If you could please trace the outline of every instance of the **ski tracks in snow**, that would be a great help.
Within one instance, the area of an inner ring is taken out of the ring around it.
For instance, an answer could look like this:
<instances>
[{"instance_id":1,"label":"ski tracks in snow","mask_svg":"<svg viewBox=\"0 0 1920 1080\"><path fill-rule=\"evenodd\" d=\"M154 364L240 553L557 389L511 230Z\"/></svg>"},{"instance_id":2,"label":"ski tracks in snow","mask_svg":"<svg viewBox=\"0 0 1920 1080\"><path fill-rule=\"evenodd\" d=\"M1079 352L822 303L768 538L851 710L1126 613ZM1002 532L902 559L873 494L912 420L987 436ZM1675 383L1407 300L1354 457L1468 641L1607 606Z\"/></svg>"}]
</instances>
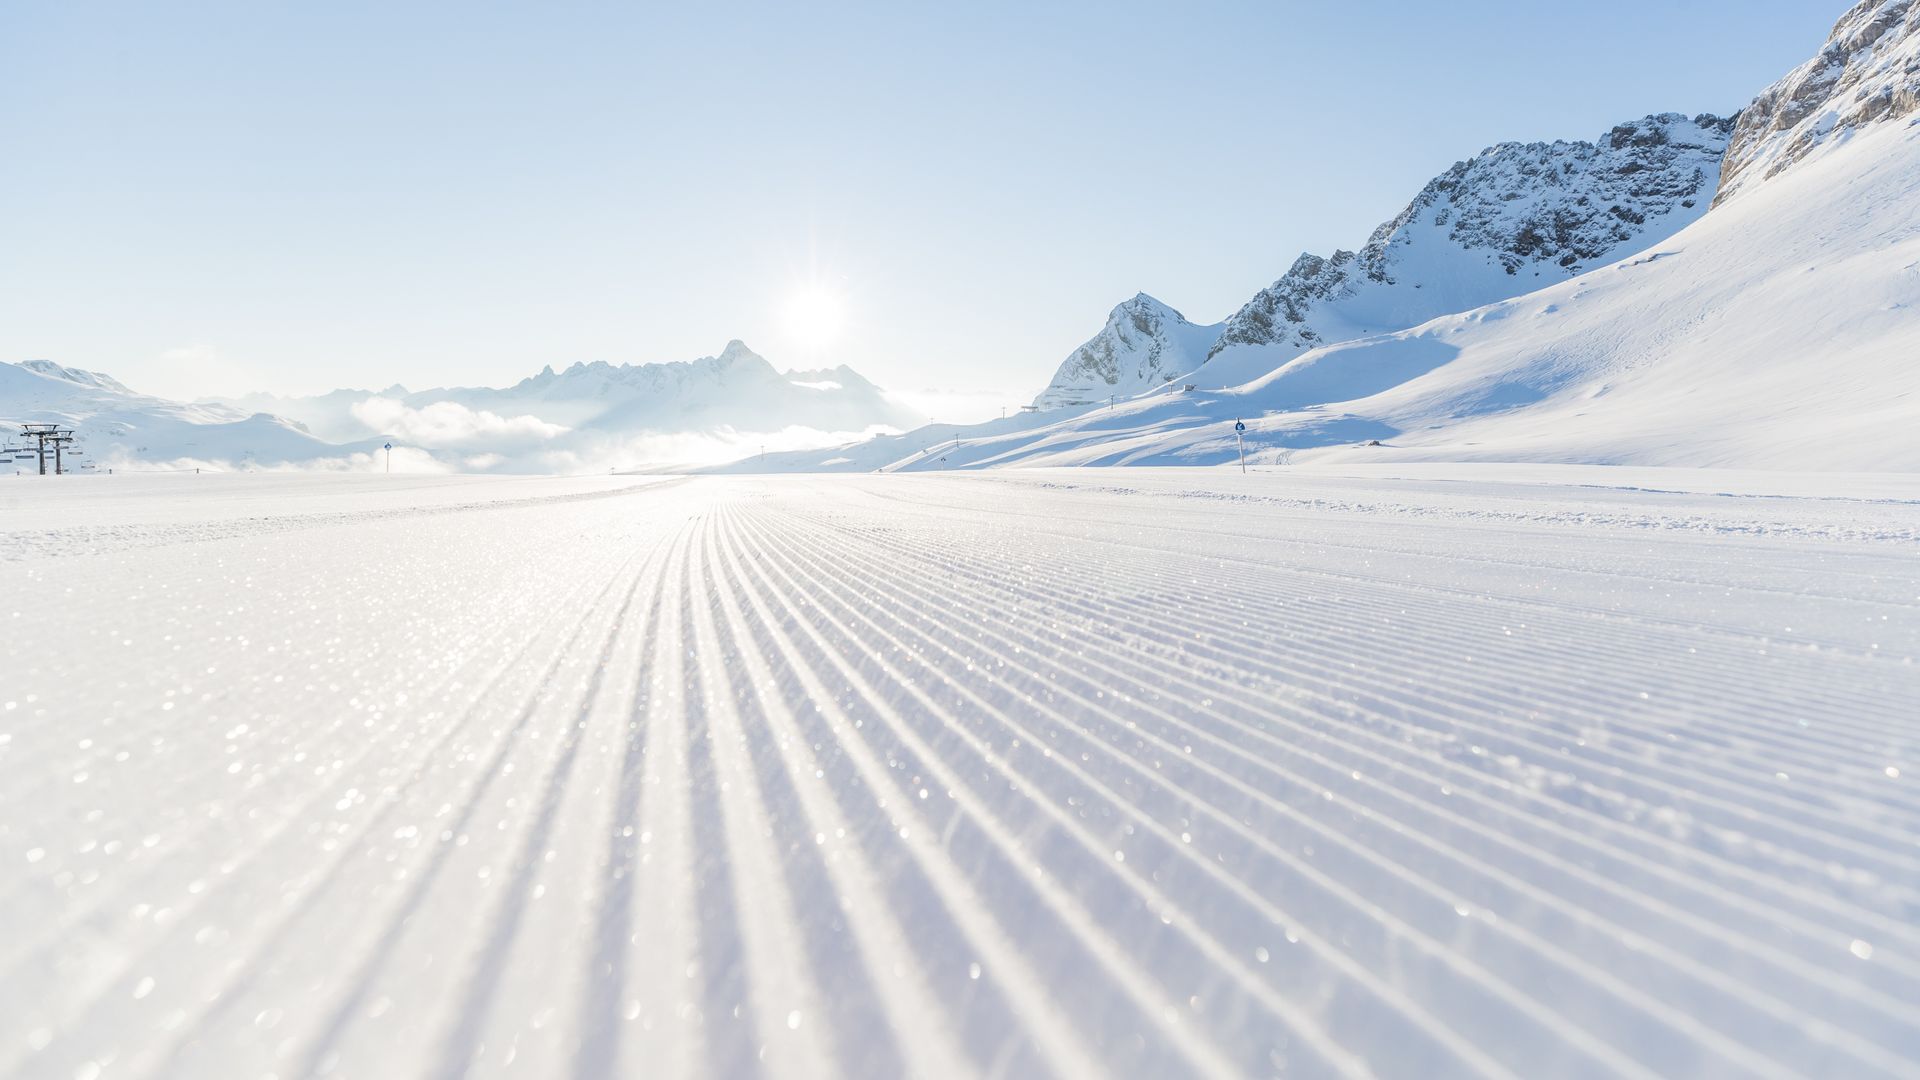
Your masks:
<instances>
[{"instance_id":1,"label":"ski tracks in snow","mask_svg":"<svg viewBox=\"0 0 1920 1080\"><path fill-rule=\"evenodd\" d=\"M1398 521L1271 500L1235 506L970 477L706 479L601 498L476 504L427 515L317 515L279 527L0 566L13 610L60 614L1 646L0 917L0 1074L28 1076L1195 1075L1920 1075L1920 802L1913 795L1920 577L1905 546L1549 525L1498 529L1429 514Z\"/></svg>"}]
</instances>

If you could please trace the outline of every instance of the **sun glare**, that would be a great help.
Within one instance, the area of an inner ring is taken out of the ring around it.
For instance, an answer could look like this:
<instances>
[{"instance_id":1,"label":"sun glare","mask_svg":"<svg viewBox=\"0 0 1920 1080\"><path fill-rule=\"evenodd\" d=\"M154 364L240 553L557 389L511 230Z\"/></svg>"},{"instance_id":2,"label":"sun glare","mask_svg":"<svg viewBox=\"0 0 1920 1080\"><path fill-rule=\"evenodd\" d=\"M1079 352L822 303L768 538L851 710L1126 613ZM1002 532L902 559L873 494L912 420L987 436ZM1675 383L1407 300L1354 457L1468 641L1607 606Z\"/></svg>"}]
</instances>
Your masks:
<instances>
[{"instance_id":1,"label":"sun glare","mask_svg":"<svg viewBox=\"0 0 1920 1080\"><path fill-rule=\"evenodd\" d=\"M846 313L843 297L831 287L818 283L809 283L795 290L786 300L784 314L787 330L801 345L809 349L819 349L834 343L844 328Z\"/></svg>"}]
</instances>

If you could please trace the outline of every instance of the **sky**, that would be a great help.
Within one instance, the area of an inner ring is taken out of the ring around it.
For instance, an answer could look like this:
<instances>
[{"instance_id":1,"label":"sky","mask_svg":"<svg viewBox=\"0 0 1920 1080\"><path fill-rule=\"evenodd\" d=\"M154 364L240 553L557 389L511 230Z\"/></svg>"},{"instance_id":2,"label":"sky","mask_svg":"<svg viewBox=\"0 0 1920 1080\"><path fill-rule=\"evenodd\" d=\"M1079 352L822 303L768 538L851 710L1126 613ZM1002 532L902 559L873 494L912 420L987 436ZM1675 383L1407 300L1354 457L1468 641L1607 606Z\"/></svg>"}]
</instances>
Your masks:
<instances>
[{"instance_id":1,"label":"sky","mask_svg":"<svg viewBox=\"0 0 1920 1080\"><path fill-rule=\"evenodd\" d=\"M140 390L177 397L512 383L551 363L687 361L741 338L781 368L846 364L953 421L1030 399L1118 302L1145 290L1200 323L1223 319L1305 252L1356 247L1441 170L1497 141L1596 137L1617 122L1660 111L1729 113L1818 49L1846 0L1470 0L1415 2L820 4L105 2L19 1L0 6L0 359L44 359L109 373Z\"/></svg>"}]
</instances>

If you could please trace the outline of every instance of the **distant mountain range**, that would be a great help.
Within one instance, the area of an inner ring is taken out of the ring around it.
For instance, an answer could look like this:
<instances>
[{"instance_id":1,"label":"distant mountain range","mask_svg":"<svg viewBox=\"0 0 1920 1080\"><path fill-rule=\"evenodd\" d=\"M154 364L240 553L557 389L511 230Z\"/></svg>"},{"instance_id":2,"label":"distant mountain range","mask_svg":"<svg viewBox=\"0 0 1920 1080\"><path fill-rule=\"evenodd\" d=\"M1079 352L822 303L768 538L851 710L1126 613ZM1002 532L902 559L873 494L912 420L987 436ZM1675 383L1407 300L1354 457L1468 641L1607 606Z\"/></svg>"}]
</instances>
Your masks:
<instances>
[{"instance_id":1,"label":"distant mountain range","mask_svg":"<svg viewBox=\"0 0 1920 1080\"><path fill-rule=\"evenodd\" d=\"M281 462L351 454L355 448L330 445L288 420L213 403L182 403L137 393L106 374L70 368L41 359L0 365L0 439L0 446L23 445L17 436L20 423L59 423L73 426L77 433L75 464L123 465L130 462ZM7 456L0 467L32 468Z\"/></svg>"},{"instance_id":2,"label":"distant mountain range","mask_svg":"<svg viewBox=\"0 0 1920 1080\"><path fill-rule=\"evenodd\" d=\"M692 432L724 427L740 431L767 431L796 426L844 433L879 426L904 426L923 419L889 398L884 391L848 367L781 372L737 339L716 355L683 362L634 364L576 363L558 372L551 366L509 387L452 387L413 391L398 385L377 391L338 390L315 397L283 397L259 394L224 402L240 408L289 417L332 439L379 434L381 411L359 407L374 397L416 411L444 403L501 417L532 416L551 425L602 432Z\"/></svg>"},{"instance_id":3,"label":"distant mountain range","mask_svg":"<svg viewBox=\"0 0 1920 1080\"><path fill-rule=\"evenodd\" d=\"M251 396L184 404L137 393L108 376L37 360L0 366L0 419L8 423L56 421L75 425L96 459L135 466L174 464L353 467L390 441L402 447L410 467L474 470L540 471L694 463L770 441L779 448L826 443L915 423L922 418L847 366L782 373L737 339L716 355L685 362L640 364L577 363L559 372L550 367L508 388L460 387L413 391L397 385L378 391L344 389L310 397Z\"/></svg>"}]
</instances>

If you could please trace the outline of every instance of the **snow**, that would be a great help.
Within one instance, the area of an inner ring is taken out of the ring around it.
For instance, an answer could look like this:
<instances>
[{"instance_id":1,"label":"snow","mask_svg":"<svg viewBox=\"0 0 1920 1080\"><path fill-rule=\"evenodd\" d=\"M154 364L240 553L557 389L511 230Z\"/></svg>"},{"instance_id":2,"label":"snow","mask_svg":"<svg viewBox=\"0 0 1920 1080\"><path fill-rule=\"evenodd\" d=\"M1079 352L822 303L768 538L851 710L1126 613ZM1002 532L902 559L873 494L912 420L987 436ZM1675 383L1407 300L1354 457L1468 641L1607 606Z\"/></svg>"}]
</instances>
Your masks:
<instances>
[{"instance_id":1,"label":"snow","mask_svg":"<svg viewBox=\"0 0 1920 1080\"><path fill-rule=\"evenodd\" d=\"M1912 1076L1920 1056L1920 809L1914 718L1920 715L1920 482L1902 476L1336 462L1286 470L1031 470L939 475L531 479L229 475L0 480L0 867L0 1075L39 1076L1133 1075Z\"/></svg>"}]
</instances>

